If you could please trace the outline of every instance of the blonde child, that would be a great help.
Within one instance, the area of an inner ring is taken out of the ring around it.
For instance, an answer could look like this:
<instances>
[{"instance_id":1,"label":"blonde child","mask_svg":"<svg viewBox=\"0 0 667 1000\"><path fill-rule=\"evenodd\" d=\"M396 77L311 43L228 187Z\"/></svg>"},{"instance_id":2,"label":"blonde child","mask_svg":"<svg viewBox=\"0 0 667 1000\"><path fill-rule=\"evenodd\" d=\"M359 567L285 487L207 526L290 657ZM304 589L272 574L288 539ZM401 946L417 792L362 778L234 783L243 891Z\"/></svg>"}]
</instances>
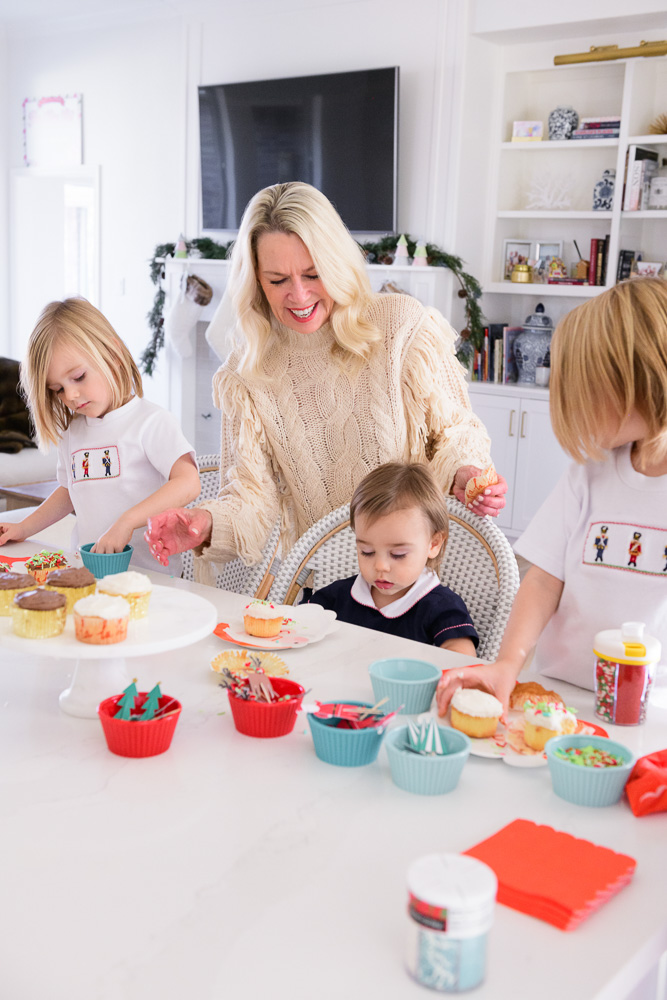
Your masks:
<instances>
[{"instance_id":1,"label":"blonde child","mask_svg":"<svg viewBox=\"0 0 667 1000\"><path fill-rule=\"evenodd\" d=\"M84 299L72 298L46 305L29 340L26 359L21 368L22 385L42 449L50 443L58 444L58 488L30 515L18 523L0 523L0 545L10 541L22 541L74 511L77 522L72 544L95 542L94 551L106 553L120 551L130 542L134 547L133 564L155 569L160 565L151 557L142 533L149 516L193 501L201 491L194 453L174 419L160 407L144 399L141 376L127 348L101 312Z\"/></svg>"},{"instance_id":2,"label":"blonde child","mask_svg":"<svg viewBox=\"0 0 667 1000\"><path fill-rule=\"evenodd\" d=\"M461 686L485 688L495 694L507 709L509 693L536 642L535 670L591 690L594 686L593 637L599 630L620 627L625 620L645 621L648 632L667 644L667 425L667 282L649 278L626 281L569 313L558 326L552 341L551 413L554 430L563 447L575 460L515 546L515 550L533 564L521 583L496 663L445 674L437 692L439 713L444 715L455 689Z\"/></svg>"},{"instance_id":3,"label":"blonde child","mask_svg":"<svg viewBox=\"0 0 667 1000\"><path fill-rule=\"evenodd\" d=\"M433 475L425 465L389 463L379 467L363 479L354 492L350 506L350 522L356 536L360 572L358 576L338 581L316 592L309 600L333 611L344 621L474 656L478 637L464 603L454 592L441 585L436 571L442 559L448 534L448 516L445 498Z\"/></svg>"}]
</instances>

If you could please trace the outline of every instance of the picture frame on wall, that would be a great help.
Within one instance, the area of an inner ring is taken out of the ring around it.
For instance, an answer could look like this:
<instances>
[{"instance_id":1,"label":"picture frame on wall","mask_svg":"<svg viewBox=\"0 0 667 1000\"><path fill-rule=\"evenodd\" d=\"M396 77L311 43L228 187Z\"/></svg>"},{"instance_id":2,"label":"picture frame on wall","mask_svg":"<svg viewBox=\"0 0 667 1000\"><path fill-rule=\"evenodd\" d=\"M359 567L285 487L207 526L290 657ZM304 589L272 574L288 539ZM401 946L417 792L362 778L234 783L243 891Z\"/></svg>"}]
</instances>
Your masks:
<instances>
[{"instance_id":1,"label":"picture frame on wall","mask_svg":"<svg viewBox=\"0 0 667 1000\"><path fill-rule=\"evenodd\" d=\"M511 281L511 275L513 267L517 264L526 264L531 257L531 249L532 245L531 241L519 238L513 239L504 239L503 244L502 273L503 280Z\"/></svg>"}]
</instances>

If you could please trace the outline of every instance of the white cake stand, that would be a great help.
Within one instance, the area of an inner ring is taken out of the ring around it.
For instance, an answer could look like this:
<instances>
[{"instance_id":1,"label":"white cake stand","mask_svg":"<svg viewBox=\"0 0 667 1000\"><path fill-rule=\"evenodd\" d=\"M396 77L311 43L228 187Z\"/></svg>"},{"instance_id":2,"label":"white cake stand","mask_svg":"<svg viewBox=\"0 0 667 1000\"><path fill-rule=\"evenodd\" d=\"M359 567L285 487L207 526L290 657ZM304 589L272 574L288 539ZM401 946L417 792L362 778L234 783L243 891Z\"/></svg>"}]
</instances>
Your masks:
<instances>
[{"instance_id":1,"label":"white cake stand","mask_svg":"<svg viewBox=\"0 0 667 1000\"><path fill-rule=\"evenodd\" d=\"M11 618L0 618L0 633L4 647L33 654L74 661L75 669L71 684L59 697L60 708L68 714L81 718L97 718L97 706L106 698L121 693L130 682L125 660L187 646L211 634L219 617L213 604L199 596L180 589L154 586L151 595L148 614L145 618L129 622L127 638L120 643L108 645L91 645L75 640L73 615L69 615L62 635L46 639L28 639L15 635L11 630Z\"/></svg>"}]
</instances>

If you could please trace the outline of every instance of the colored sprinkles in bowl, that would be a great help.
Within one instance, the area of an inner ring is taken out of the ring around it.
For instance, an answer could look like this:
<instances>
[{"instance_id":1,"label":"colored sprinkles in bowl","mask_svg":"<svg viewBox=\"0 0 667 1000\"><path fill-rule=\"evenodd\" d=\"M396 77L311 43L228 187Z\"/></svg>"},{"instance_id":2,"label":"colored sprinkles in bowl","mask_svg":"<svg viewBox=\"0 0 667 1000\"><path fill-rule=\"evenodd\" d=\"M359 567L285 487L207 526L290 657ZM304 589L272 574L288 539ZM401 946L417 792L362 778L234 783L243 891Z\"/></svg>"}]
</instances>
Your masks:
<instances>
[{"instance_id":1,"label":"colored sprinkles in bowl","mask_svg":"<svg viewBox=\"0 0 667 1000\"><path fill-rule=\"evenodd\" d=\"M590 746L585 746L581 747L572 747L565 749L559 748L554 751L554 755L560 759L579 766L598 768L617 766L624 764L624 760L620 756L616 756L606 751Z\"/></svg>"}]
</instances>

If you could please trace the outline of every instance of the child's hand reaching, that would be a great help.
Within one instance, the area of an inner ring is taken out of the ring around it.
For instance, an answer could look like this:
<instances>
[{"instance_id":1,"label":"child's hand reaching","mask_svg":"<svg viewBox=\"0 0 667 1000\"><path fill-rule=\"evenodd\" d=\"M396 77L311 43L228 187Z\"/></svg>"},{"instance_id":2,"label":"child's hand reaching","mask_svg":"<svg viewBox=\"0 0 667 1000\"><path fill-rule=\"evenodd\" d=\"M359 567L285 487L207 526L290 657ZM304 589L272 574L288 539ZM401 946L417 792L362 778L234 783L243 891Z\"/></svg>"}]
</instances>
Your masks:
<instances>
[{"instance_id":1,"label":"child's hand reaching","mask_svg":"<svg viewBox=\"0 0 667 1000\"><path fill-rule=\"evenodd\" d=\"M498 660L494 663L460 669L454 669L446 671L439 682L436 692L436 700L438 713L441 717L445 715L454 694L460 687L481 689L494 695L503 704L502 722L506 721L510 693L514 689L516 673L514 666L507 661Z\"/></svg>"},{"instance_id":2,"label":"child's hand reaching","mask_svg":"<svg viewBox=\"0 0 667 1000\"><path fill-rule=\"evenodd\" d=\"M209 511L199 508L173 508L148 519L147 531L144 536L155 559L166 566L171 555L197 547L210 539L212 527L212 517Z\"/></svg>"},{"instance_id":3,"label":"child's hand reaching","mask_svg":"<svg viewBox=\"0 0 667 1000\"><path fill-rule=\"evenodd\" d=\"M97 540L96 544L92 547L91 551L98 553L109 553L122 552L127 544L129 544L132 536L132 528L127 526L120 519L112 525L110 529Z\"/></svg>"},{"instance_id":4,"label":"child's hand reaching","mask_svg":"<svg viewBox=\"0 0 667 1000\"><path fill-rule=\"evenodd\" d=\"M22 522L13 523L13 522L0 523L0 545L4 545L5 543L14 541L19 542L24 540L28 536L27 532L22 526Z\"/></svg>"}]
</instances>

